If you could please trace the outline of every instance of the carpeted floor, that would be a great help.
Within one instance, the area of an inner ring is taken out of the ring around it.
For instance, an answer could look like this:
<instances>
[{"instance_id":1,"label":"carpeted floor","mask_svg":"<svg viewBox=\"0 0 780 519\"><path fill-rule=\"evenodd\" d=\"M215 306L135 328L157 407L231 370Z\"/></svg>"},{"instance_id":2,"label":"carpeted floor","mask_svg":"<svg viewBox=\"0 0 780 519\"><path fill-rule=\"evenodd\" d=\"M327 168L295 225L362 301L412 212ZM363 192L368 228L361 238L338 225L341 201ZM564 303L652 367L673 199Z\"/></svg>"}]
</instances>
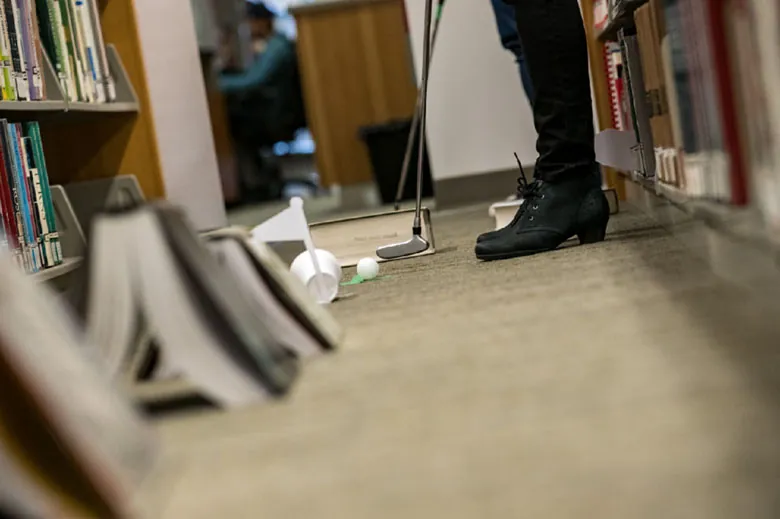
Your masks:
<instances>
[{"instance_id":1,"label":"carpeted floor","mask_svg":"<svg viewBox=\"0 0 780 519\"><path fill-rule=\"evenodd\" d=\"M309 362L294 394L285 402L223 414L214 412L172 419L159 423L167 447L166 478L158 487L161 518L467 519L500 518L697 519L776 518L780 512L780 339L764 308L743 291L723 284L683 245L637 213L626 212L613 219L608 242L588 247L572 246L545 255L496 263L478 263L473 256L473 236L490 226L485 206L437 216L434 223L440 250L436 255L382 266L389 278L344 289L350 296L331 307L349 334L341 353Z\"/></svg>"}]
</instances>

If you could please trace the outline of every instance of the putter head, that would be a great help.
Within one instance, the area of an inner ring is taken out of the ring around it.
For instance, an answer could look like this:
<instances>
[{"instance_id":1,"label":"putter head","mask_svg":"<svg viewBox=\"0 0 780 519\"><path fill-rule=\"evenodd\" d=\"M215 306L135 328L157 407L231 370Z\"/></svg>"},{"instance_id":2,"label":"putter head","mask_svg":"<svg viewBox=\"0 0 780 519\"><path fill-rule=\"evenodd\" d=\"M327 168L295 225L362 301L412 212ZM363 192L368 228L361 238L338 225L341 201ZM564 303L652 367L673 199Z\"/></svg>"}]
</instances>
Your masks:
<instances>
[{"instance_id":1,"label":"putter head","mask_svg":"<svg viewBox=\"0 0 780 519\"><path fill-rule=\"evenodd\" d=\"M421 253L427 250L430 246L428 242L418 234L413 234L410 240L403 242L380 247L376 249L376 254L379 258L387 260L397 259Z\"/></svg>"}]
</instances>

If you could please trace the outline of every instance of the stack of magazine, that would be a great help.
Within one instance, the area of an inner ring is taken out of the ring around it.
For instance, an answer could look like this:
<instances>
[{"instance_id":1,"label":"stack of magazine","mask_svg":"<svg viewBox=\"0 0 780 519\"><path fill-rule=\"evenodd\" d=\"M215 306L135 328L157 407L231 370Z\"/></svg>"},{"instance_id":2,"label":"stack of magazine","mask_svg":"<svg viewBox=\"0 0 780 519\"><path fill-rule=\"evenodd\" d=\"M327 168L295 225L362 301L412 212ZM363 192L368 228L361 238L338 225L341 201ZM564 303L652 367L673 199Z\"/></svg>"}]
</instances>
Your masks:
<instances>
[{"instance_id":1,"label":"stack of magazine","mask_svg":"<svg viewBox=\"0 0 780 519\"><path fill-rule=\"evenodd\" d=\"M342 330L326 311L315 303L278 258L268 248L248 242L248 234L239 230L226 230L199 237L179 210L162 202L98 214L92 221L89 237L89 249L73 299L90 343L97 345L101 366L111 377L134 380L176 377L186 381L197 394L218 405L228 407L244 405L282 396L289 392L299 371L299 359L334 350L341 340Z\"/></svg>"}]
</instances>

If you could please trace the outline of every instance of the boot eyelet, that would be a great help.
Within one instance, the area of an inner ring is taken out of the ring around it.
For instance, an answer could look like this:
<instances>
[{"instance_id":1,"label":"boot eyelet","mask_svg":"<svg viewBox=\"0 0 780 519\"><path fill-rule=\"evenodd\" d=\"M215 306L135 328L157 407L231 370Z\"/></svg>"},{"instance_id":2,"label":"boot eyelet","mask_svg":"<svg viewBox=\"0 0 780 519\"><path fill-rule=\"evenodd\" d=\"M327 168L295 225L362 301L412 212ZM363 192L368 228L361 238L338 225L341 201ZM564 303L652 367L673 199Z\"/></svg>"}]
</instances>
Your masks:
<instances>
[{"instance_id":1,"label":"boot eyelet","mask_svg":"<svg viewBox=\"0 0 780 519\"><path fill-rule=\"evenodd\" d=\"M529 221L534 221L534 216L531 216L529 219Z\"/></svg>"},{"instance_id":2,"label":"boot eyelet","mask_svg":"<svg viewBox=\"0 0 780 519\"><path fill-rule=\"evenodd\" d=\"M538 210L539 206L537 205L535 205L531 208L534 210Z\"/></svg>"}]
</instances>

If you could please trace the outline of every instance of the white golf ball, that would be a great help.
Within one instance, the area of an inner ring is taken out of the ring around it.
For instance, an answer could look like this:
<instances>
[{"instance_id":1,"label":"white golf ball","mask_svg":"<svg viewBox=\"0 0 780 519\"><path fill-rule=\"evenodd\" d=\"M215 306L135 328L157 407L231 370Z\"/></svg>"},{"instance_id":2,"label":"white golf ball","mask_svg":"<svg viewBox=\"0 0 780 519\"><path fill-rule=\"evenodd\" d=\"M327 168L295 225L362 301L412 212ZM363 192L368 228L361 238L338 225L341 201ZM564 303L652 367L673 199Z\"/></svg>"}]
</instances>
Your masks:
<instances>
[{"instance_id":1,"label":"white golf ball","mask_svg":"<svg viewBox=\"0 0 780 519\"><path fill-rule=\"evenodd\" d=\"M377 277L379 270L379 266L376 260L372 258L367 257L360 260L357 265L357 272L360 277L366 280L371 280Z\"/></svg>"}]
</instances>

